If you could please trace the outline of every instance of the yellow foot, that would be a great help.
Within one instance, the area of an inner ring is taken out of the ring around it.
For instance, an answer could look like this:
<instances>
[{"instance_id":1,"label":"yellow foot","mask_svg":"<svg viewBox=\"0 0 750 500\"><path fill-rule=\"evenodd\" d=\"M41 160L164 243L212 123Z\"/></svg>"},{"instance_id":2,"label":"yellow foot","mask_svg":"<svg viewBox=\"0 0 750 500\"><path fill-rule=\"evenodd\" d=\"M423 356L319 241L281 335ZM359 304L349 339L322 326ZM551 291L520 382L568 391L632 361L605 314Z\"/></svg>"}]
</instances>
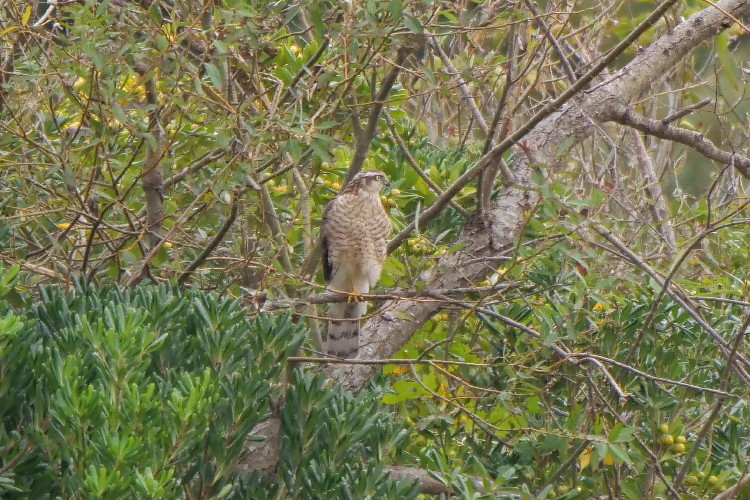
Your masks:
<instances>
[{"instance_id":1,"label":"yellow foot","mask_svg":"<svg viewBox=\"0 0 750 500\"><path fill-rule=\"evenodd\" d=\"M347 298L347 303L361 302L364 301L364 298L361 294L360 296L359 292L355 289L350 292L350 293Z\"/></svg>"}]
</instances>

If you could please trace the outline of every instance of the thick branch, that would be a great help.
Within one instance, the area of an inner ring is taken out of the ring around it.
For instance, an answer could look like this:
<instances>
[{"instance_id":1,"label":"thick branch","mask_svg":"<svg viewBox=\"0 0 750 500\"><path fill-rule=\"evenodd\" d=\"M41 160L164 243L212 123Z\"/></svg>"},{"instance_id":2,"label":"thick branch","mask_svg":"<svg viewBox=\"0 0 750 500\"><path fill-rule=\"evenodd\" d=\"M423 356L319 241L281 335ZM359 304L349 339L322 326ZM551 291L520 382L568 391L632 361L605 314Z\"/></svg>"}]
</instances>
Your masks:
<instances>
[{"instance_id":1,"label":"thick branch","mask_svg":"<svg viewBox=\"0 0 750 500\"><path fill-rule=\"evenodd\" d=\"M149 249L155 246L161 238L164 216L163 202L164 198L164 191L161 161L165 151L164 134L159 121L156 83L152 77L145 84L147 103L154 107L150 113L149 131L154 137L153 144L147 141L146 146L147 150L144 160L143 173L141 181L146 200L147 224L147 240Z\"/></svg>"},{"instance_id":2,"label":"thick branch","mask_svg":"<svg viewBox=\"0 0 750 500\"><path fill-rule=\"evenodd\" d=\"M637 115L632 109L623 107L613 118L617 122L634 128L644 133L683 144L692 148L709 158L725 165L733 164L745 178L750 178L750 158L722 150L715 145L701 133L669 125L657 120L653 120Z\"/></svg>"},{"instance_id":3,"label":"thick branch","mask_svg":"<svg viewBox=\"0 0 750 500\"><path fill-rule=\"evenodd\" d=\"M437 480L426 470L413 467L393 466L388 466L383 468L390 476L394 480L408 479L418 482L422 493L433 495L441 495L439 494L450 495L453 493L451 488L443 482Z\"/></svg>"}]
</instances>

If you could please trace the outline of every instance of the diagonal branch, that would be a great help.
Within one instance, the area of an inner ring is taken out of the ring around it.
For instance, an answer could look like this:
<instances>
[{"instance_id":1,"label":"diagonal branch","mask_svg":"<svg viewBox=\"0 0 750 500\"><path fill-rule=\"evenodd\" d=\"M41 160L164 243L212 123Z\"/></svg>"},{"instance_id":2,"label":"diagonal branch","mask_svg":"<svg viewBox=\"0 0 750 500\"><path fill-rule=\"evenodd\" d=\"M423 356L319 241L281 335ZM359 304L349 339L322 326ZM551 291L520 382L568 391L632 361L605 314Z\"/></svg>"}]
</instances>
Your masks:
<instances>
[{"instance_id":1,"label":"diagonal branch","mask_svg":"<svg viewBox=\"0 0 750 500\"><path fill-rule=\"evenodd\" d=\"M656 173L651 157L648 152L642 137L636 130L631 129L631 134L635 150L636 159L645 180L645 185L644 189L650 202L649 206L658 231L666 244L670 254L674 253L677 247L675 234L669 217L669 213L660 181Z\"/></svg>"},{"instance_id":2,"label":"diagonal branch","mask_svg":"<svg viewBox=\"0 0 750 500\"><path fill-rule=\"evenodd\" d=\"M547 104L522 126L483 156L463 174L426 210L420 215L419 220L409 224L389 242L388 251L391 252L401 244L417 226L422 227L438 215L454 196L488 166L498 161L503 154L545 120L552 117L556 111L564 111L562 107L576 96L613 61L629 47L665 13L675 4L678 0L666 0L648 16L624 39L605 56L588 72L558 97ZM604 83L587 101L592 101L597 97L602 97L609 89ZM645 57L641 55L625 68L637 68L633 63L642 61ZM619 86L630 82L630 78L623 78L617 82ZM662 65L666 61L670 67L673 63L670 58L663 57ZM643 69L661 69L659 63ZM633 83L645 86L647 82L641 80ZM590 113L595 114L596 110L590 102ZM583 124L575 122L575 128L579 130ZM619 94L621 100L631 93ZM686 46L685 52L694 47ZM652 51L643 54L652 56ZM586 136L592 132L587 129ZM574 129L569 131L572 137ZM617 98L613 95L605 97ZM656 73L651 78L657 78ZM653 45L658 48L659 43ZM690 23L686 22L682 26Z\"/></svg>"},{"instance_id":3,"label":"diagonal branch","mask_svg":"<svg viewBox=\"0 0 750 500\"><path fill-rule=\"evenodd\" d=\"M648 266L631 251L605 227L597 225L592 228L612 244L629 259L643 270L662 287L663 291L668 295L677 303L712 337L719 347L720 352L729 359L728 363L733 364L735 369L745 383L750 385L750 376L745 367L750 367L750 362L743 356L738 354L735 362L733 354L730 358L730 347L727 343L716 330L712 328L704 318L684 299L677 293L671 289L669 285L661 276Z\"/></svg>"},{"instance_id":4,"label":"diagonal branch","mask_svg":"<svg viewBox=\"0 0 750 500\"><path fill-rule=\"evenodd\" d=\"M208 257L223 240L229 230L236 219L238 211L239 201L238 193L234 193L234 199L233 199L229 216L218 232L204 249L200 253L188 266L178 279L178 283L181 287L190 276Z\"/></svg>"},{"instance_id":5,"label":"diagonal branch","mask_svg":"<svg viewBox=\"0 0 750 500\"><path fill-rule=\"evenodd\" d=\"M750 158L738 154L725 151L716 146L701 133L669 125L662 121L649 119L638 115L630 108L622 107L613 118L618 123L632 127L644 133L683 144L692 148L709 158L725 165L733 164L745 178L750 178Z\"/></svg>"}]
</instances>

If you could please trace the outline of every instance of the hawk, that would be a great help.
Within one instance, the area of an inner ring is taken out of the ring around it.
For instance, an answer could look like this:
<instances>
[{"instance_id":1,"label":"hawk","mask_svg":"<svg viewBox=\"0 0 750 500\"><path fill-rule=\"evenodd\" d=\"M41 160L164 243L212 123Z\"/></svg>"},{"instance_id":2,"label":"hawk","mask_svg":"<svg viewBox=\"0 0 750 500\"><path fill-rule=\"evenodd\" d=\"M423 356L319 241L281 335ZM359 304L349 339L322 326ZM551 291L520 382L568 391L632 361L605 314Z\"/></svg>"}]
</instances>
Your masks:
<instances>
[{"instance_id":1,"label":"hawk","mask_svg":"<svg viewBox=\"0 0 750 500\"><path fill-rule=\"evenodd\" d=\"M358 294L367 293L379 280L386 255L386 239L390 232L391 224L381 202L379 194L382 188L390 184L385 174L377 169L361 171L329 202L324 212L321 231L322 237L323 271L330 290ZM359 319L366 311L366 303L350 298L347 302L331 304L326 347L326 353L340 357L357 357L359 346Z\"/></svg>"}]
</instances>

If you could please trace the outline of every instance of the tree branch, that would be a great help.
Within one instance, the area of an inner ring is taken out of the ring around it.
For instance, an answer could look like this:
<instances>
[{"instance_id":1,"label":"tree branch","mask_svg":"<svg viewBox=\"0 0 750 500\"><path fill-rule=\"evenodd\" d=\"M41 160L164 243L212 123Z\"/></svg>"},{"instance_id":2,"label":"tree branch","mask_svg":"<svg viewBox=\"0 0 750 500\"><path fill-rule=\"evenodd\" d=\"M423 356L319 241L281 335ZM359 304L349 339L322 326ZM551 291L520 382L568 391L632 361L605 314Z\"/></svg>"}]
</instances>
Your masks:
<instances>
[{"instance_id":1,"label":"tree branch","mask_svg":"<svg viewBox=\"0 0 750 500\"><path fill-rule=\"evenodd\" d=\"M721 353L728 358L730 354L730 348L727 343L690 304L679 295L672 290L661 276L648 266L631 251L605 227L597 225L593 229L615 246L635 264L642 269L661 286L665 293L668 295L688 313L714 340L717 344ZM742 365L746 367L750 367L750 362L743 356L737 354L737 359L742 363L738 363L733 360L731 362L742 379L746 384L750 384L750 375Z\"/></svg>"},{"instance_id":2,"label":"tree branch","mask_svg":"<svg viewBox=\"0 0 750 500\"><path fill-rule=\"evenodd\" d=\"M409 479L418 482L422 493L433 495L452 495L453 491L448 485L443 482L438 480L426 470L413 467L397 466L385 466L384 471L388 473L393 480Z\"/></svg>"},{"instance_id":3,"label":"tree branch","mask_svg":"<svg viewBox=\"0 0 750 500\"><path fill-rule=\"evenodd\" d=\"M740 479L737 483L723 492L714 497L714 500L729 500L733 498L740 498L735 496L739 494L739 493L742 488L750 483L750 474L747 474Z\"/></svg>"},{"instance_id":4,"label":"tree branch","mask_svg":"<svg viewBox=\"0 0 750 500\"><path fill-rule=\"evenodd\" d=\"M635 114L632 109L624 107L612 118L618 123L632 127L644 133L683 144L692 148L709 158L725 165L733 164L745 178L750 178L750 158L737 154L726 152L716 146L701 133L669 125L662 121L649 119Z\"/></svg>"},{"instance_id":5,"label":"tree branch","mask_svg":"<svg viewBox=\"0 0 750 500\"><path fill-rule=\"evenodd\" d=\"M324 293L292 299L277 299L268 301L263 297L252 297L251 301L256 304L257 308L264 311L270 311L295 307L301 304L325 304L346 302L354 298L361 298L366 301L377 301L411 299L418 299L431 302L446 302L435 296L442 295L448 296L474 294L496 293L516 288L516 284L504 284L479 287L473 286L431 291L427 292L423 290L399 290L392 292L378 294L340 293L336 292Z\"/></svg>"},{"instance_id":6,"label":"tree branch","mask_svg":"<svg viewBox=\"0 0 750 500\"><path fill-rule=\"evenodd\" d=\"M238 211L239 199L238 193L234 193L234 199L233 199L229 216L218 232L201 252L188 266L178 279L178 285L182 286L192 273L196 269L201 265L221 242L229 230L236 219Z\"/></svg>"},{"instance_id":7,"label":"tree branch","mask_svg":"<svg viewBox=\"0 0 750 500\"><path fill-rule=\"evenodd\" d=\"M655 170L653 163L642 138L636 130L631 129L631 134L636 154L636 159L645 181L645 189L647 197L650 199L648 204L651 210L653 219L661 236L669 249L670 256L673 255L677 247L675 234L669 216L669 211L667 207L661 184Z\"/></svg>"},{"instance_id":8,"label":"tree branch","mask_svg":"<svg viewBox=\"0 0 750 500\"><path fill-rule=\"evenodd\" d=\"M505 152L545 120L550 126L558 119L552 113L569 111L571 107L563 109L563 105L570 101L649 28L670 8L675 4L678 0L666 0L657 8L588 72L557 98L547 104L522 126L483 156L463 174L426 210L419 216L418 225L422 227L438 215L452 198L466 185L487 167L500 159ZM604 83L594 95L587 100L584 107L594 116L597 112L593 102L597 98L602 99L623 100L632 94L629 92L608 94L609 87ZM391 252L407 239L416 226L416 222L412 222L401 231L389 243L387 252ZM567 131L570 137L575 137L576 130L585 129L584 136L590 135L590 121L584 122L576 121L570 124L576 128ZM621 87L626 83L639 87L647 85L646 81L631 82L625 77L618 81ZM635 59L626 68L636 74L634 62L643 62L644 56ZM539 137L551 137L560 136L561 134L542 130ZM670 67L674 62L664 56ZM654 63L650 69L663 68ZM685 48L686 53L692 45ZM618 75L625 74L623 69ZM658 42L653 45L659 47ZM647 54L652 55L650 50ZM682 26L690 23L686 22Z\"/></svg>"}]
</instances>

